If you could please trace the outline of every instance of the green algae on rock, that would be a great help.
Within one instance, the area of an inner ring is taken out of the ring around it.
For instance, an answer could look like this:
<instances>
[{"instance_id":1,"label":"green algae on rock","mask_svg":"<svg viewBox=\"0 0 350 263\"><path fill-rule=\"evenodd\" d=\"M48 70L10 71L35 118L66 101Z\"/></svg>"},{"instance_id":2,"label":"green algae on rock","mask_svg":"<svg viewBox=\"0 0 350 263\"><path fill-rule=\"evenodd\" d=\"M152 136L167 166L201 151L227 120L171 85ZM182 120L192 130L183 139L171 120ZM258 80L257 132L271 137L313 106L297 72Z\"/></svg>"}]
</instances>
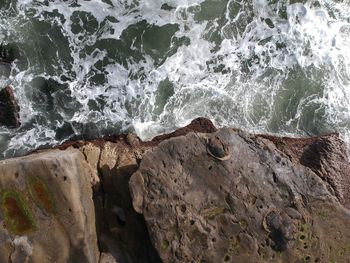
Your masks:
<instances>
[{"instance_id":1,"label":"green algae on rock","mask_svg":"<svg viewBox=\"0 0 350 263\"><path fill-rule=\"evenodd\" d=\"M5 190L1 195L1 211L3 212L5 225L11 234L18 235L22 235L31 232L35 229L35 221L29 207L21 193L15 190Z\"/></svg>"},{"instance_id":2,"label":"green algae on rock","mask_svg":"<svg viewBox=\"0 0 350 263\"><path fill-rule=\"evenodd\" d=\"M69 149L64 152L57 150L43 152L0 162L0 262L16 263L29 262L42 262L73 263L78 262L97 263L99 258L95 225L95 215L92 197L91 180L93 175L89 164L85 162L84 154L75 149Z\"/></svg>"}]
</instances>

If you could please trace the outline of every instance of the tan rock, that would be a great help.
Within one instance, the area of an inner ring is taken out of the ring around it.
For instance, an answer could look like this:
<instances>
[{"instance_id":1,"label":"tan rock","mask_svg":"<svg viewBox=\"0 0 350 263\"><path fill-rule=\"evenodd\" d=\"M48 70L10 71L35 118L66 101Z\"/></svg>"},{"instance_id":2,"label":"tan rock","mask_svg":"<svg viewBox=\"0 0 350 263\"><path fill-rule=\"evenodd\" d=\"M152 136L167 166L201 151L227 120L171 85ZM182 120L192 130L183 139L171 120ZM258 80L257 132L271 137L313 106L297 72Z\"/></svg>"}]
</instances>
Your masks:
<instances>
[{"instance_id":1,"label":"tan rock","mask_svg":"<svg viewBox=\"0 0 350 263\"><path fill-rule=\"evenodd\" d=\"M138 146L140 144L140 140L136 134L132 133L128 133L126 137L127 141L128 144L133 147Z\"/></svg>"},{"instance_id":2,"label":"tan rock","mask_svg":"<svg viewBox=\"0 0 350 263\"><path fill-rule=\"evenodd\" d=\"M98 186L98 185L100 182L100 180L98 176L98 166L100 158L101 151L99 147L91 143L88 143L78 149L84 154L84 155L87 162L91 167L92 174L91 181L92 186Z\"/></svg>"},{"instance_id":3,"label":"tan rock","mask_svg":"<svg viewBox=\"0 0 350 263\"><path fill-rule=\"evenodd\" d=\"M84 156L77 150L69 149L64 151L56 150L0 162L0 239L6 244L1 247L0 262L9 262L10 258L12 263L33 262L97 262L99 257L96 234L94 208L90 180L92 173L90 166L86 162Z\"/></svg>"},{"instance_id":4,"label":"tan rock","mask_svg":"<svg viewBox=\"0 0 350 263\"><path fill-rule=\"evenodd\" d=\"M101 253L101 255L99 263L119 263L116 260L111 254L107 253Z\"/></svg>"},{"instance_id":5,"label":"tan rock","mask_svg":"<svg viewBox=\"0 0 350 263\"><path fill-rule=\"evenodd\" d=\"M103 147L102 150L100 158L99 167L101 170L106 169L110 170L114 168L117 163L119 154L118 153L118 148L115 143L110 142L106 142Z\"/></svg>"}]
</instances>

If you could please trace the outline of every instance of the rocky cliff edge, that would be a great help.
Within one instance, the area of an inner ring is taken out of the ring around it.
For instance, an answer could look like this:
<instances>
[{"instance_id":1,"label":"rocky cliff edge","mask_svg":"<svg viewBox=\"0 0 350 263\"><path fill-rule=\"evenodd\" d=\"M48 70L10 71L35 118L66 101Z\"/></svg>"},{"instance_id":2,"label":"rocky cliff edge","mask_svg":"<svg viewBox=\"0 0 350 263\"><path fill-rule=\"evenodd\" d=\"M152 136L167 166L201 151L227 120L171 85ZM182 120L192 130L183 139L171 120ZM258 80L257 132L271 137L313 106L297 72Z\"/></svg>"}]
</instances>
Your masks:
<instances>
[{"instance_id":1,"label":"rocky cliff edge","mask_svg":"<svg viewBox=\"0 0 350 263\"><path fill-rule=\"evenodd\" d=\"M225 128L217 130L209 120L198 118L189 125L170 134L159 136L148 142L142 142L133 134L107 137L87 142L81 141L70 142L52 149L42 149L24 157L0 161L0 258L0 262L90 262L94 263L131 262L341 262L350 262L350 233L349 226L350 188L349 165L346 146L337 134L308 138L289 138L250 134L240 130Z\"/></svg>"}]
</instances>

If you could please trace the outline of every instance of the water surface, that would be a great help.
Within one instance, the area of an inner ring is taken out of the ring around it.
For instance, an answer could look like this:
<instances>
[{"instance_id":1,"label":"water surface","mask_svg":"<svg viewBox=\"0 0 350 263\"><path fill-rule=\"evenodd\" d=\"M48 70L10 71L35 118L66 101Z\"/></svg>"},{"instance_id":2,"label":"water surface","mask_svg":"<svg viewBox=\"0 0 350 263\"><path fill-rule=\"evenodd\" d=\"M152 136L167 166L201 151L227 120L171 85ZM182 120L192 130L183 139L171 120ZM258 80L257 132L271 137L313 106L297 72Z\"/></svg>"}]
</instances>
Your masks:
<instances>
[{"instance_id":1,"label":"water surface","mask_svg":"<svg viewBox=\"0 0 350 263\"><path fill-rule=\"evenodd\" d=\"M167 132L186 124L195 117L202 116L212 119L217 126L232 126L255 132L267 132L282 135L305 136L338 131L347 139L350 125L350 1L254 0L80 0L2 0L0 4L0 43L14 45L18 51L17 59L10 68L0 64L0 86L13 84L21 109L22 127L13 131L0 126L0 154L2 158L22 154L39 146L57 144L72 138L91 138L107 134L134 131L143 138L149 138L160 133Z\"/></svg>"}]
</instances>

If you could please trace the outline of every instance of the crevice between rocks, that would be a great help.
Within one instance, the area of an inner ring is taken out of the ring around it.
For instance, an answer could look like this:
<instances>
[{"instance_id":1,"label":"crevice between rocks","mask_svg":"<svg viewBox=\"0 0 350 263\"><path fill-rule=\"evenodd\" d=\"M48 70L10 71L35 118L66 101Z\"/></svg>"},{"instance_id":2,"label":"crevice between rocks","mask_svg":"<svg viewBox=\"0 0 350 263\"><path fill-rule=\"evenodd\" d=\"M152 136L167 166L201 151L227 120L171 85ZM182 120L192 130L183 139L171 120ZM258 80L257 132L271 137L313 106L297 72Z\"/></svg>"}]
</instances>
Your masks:
<instances>
[{"instance_id":1,"label":"crevice between rocks","mask_svg":"<svg viewBox=\"0 0 350 263\"><path fill-rule=\"evenodd\" d=\"M137 214L132 207L131 197L128 186L131 175L138 169L140 160L137 162L137 166L120 166L117 160L115 167L111 168L105 165L101 168L101 159L103 146L99 146L100 150L99 160L96 167L98 176L100 180L99 185L93 192L93 199L95 207L96 224L96 228L98 239L98 246L100 253L100 258L105 253L112 255L118 263L130 263L137 262L154 263L161 262L160 258L153 246L150 240L146 223L142 215ZM124 154L122 150L120 154ZM136 160L136 153L134 157Z\"/></svg>"}]
</instances>

